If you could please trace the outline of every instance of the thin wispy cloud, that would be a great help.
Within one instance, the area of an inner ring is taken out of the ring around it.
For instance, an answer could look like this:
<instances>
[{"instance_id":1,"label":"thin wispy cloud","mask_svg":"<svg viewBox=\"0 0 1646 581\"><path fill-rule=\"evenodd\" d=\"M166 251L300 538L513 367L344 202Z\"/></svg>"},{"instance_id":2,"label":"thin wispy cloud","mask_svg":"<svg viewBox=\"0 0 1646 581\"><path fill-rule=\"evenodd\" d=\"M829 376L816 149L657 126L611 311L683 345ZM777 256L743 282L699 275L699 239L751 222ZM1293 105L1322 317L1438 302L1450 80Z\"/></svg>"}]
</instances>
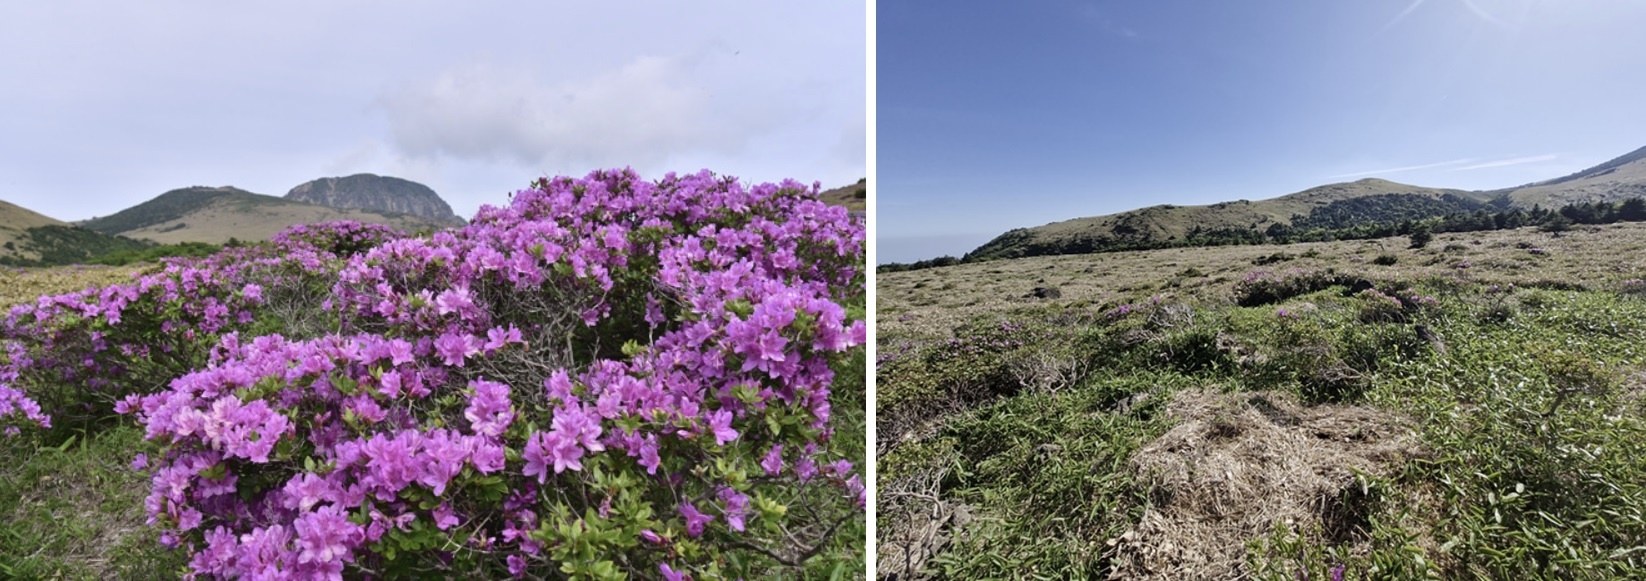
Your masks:
<instances>
[{"instance_id":1,"label":"thin wispy cloud","mask_svg":"<svg viewBox=\"0 0 1646 581\"><path fill-rule=\"evenodd\" d=\"M1464 158L1449 161L1426 164L1374 170L1342 174L1327 176L1328 179L1338 179L1360 177L1381 174L1397 173L1411 171L1443 167L1468 163L1476 160L1473 158Z\"/></svg>"},{"instance_id":2,"label":"thin wispy cloud","mask_svg":"<svg viewBox=\"0 0 1646 581\"><path fill-rule=\"evenodd\" d=\"M1501 28L1509 29L1509 25L1491 14L1478 5L1472 0L1460 0L1467 8L1477 16L1486 21Z\"/></svg>"},{"instance_id":3,"label":"thin wispy cloud","mask_svg":"<svg viewBox=\"0 0 1646 581\"><path fill-rule=\"evenodd\" d=\"M1477 17L1488 23L1504 29L1512 29L1510 25L1487 10L1474 0L1458 0L1464 7ZM1427 0L1415 0L1382 27L1379 29L1379 34L1386 32L1425 4Z\"/></svg>"},{"instance_id":4,"label":"thin wispy cloud","mask_svg":"<svg viewBox=\"0 0 1646 581\"><path fill-rule=\"evenodd\" d=\"M1413 2L1381 28L1380 32L1386 31L1405 18L1427 1L1425 0L1414 0Z\"/></svg>"},{"instance_id":5,"label":"thin wispy cloud","mask_svg":"<svg viewBox=\"0 0 1646 581\"><path fill-rule=\"evenodd\" d=\"M1136 39L1140 37L1139 33L1129 27L1118 24L1100 9L1092 4L1080 4L1079 9L1080 15L1084 18L1095 23L1106 33L1110 35L1123 37L1129 39Z\"/></svg>"},{"instance_id":6,"label":"thin wispy cloud","mask_svg":"<svg viewBox=\"0 0 1646 581\"><path fill-rule=\"evenodd\" d=\"M1512 158L1492 161L1455 168L1451 171L1460 171L1493 168L1550 161L1558 159L1558 154L1543 154L1545 155L1529 156Z\"/></svg>"}]
</instances>

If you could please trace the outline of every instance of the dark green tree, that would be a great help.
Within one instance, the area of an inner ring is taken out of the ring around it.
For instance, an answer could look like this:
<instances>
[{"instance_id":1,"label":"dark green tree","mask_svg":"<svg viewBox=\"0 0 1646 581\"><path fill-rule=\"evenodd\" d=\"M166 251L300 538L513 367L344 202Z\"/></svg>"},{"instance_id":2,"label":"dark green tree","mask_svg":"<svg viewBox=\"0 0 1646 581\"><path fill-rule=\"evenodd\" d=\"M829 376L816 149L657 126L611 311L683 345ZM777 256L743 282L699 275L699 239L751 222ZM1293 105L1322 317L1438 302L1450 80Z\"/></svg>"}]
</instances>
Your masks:
<instances>
[{"instance_id":1,"label":"dark green tree","mask_svg":"<svg viewBox=\"0 0 1646 581\"><path fill-rule=\"evenodd\" d=\"M1630 198L1622 202L1618 210L1618 219L1622 221L1628 221L1633 222L1646 221L1646 199L1640 198Z\"/></svg>"},{"instance_id":2,"label":"dark green tree","mask_svg":"<svg viewBox=\"0 0 1646 581\"><path fill-rule=\"evenodd\" d=\"M1433 239L1433 233L1430 227L1426 224L1419 224L1414 226L1410 235L1411 248L1415 249L1424 247Z\"/></svg>"}]
</instances>

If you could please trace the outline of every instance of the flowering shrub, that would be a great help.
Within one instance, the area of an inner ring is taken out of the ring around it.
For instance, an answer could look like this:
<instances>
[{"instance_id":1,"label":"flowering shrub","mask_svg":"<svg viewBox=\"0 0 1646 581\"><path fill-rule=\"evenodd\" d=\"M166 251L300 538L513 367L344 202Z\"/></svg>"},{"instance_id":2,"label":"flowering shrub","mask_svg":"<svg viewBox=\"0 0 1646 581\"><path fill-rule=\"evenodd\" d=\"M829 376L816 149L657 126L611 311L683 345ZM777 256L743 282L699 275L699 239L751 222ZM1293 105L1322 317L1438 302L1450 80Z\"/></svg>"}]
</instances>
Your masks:
<instances>
[{"instance_id":1,"label":"flowering shrub","mask_svg":"<svg viewBox=\"0 0 1646 581\"><path fill-rule=\"evenodd\" d=\"M1117 306L1103 311L1100 316L1104 322L1115 322L1136 315L1143 315L1152 320L1166 302L1168 296L1156 295L1151 297L1146 301L1140 301L1133 303L1122 303Z\"/></svg>"},{"instance_id":2,"label":"flowering shrub","mask_svg":"<svg viewBox=\"0 0 1646 581\"><path fill-rule=\"evenodd\" d=\"M107 414L116 400L130 393L147 393L159 390L171 380L205 363L209 352L222 334L256 328L288 329L312 319L327 290L319 281L326 280L336 257L330 253L294 244L279 253L266 248L229 249L203 260L171 259L160 272L138 276L132 282L39 298L31 304L14 305L0 323L0 423L19 418L49 428L51 420L42 407L80 422ZM307 316L260 317L273 308L275 315L290 311ZM7 432L15 435L18 425L7 425Z\"/></svg>"},{"instance_id":3,"label":"flowering shrub","mask_svg":"<svg viewBox=\"0 0 1646 581\"><path fill-rule=\"evenodd\" d=\"M1235 301L1237 305L1250 307L1278 303L1297 296L1326 289L1332 286L1350 283L1352 278L1336 274L1328 270L1294 268L1281 271L1272 271L1259 270L1250 272L1234 285Z\"/></svg>"},{"instance_id":4,"label":"flowering shrub","mask_svg":"<svg viewBox=\"0 0 1646 581\"><path fill-rule=\"evenodd\" d=\"M321 252L342 257L350 257L392 240L405 237L403 233L385 225L344 221L313 225L297 224L275 235L272 240L275 246L286 252Z\"/></svg>"},{"instance_id":5,"label":"flowering shrub","mask_svg":"<svg viewBox=\"0 0 1646 581\"><path fill-rule=\"evenodd\" d=\"M863 484L832 444L829 360L864 342L864 322L849 320L839 301L862 295L863 225L793 181L749 187L705 172L647 183L629 170L537 181L504 208L485 207L466 228L415 238L359 224L296 228L278 237L267 263L214 259L197 266L170 265L167 276L196 281L174 297L203 311L185 322L172 322L173 294L158 294L141 321L193 336L187 353L150 375L167 380L118 389L114 411L133 415L168 451L152 461L153 487L145 508L167 541L190 551L192 574L228 578L394 577L460 573L489 577L708 578L756 575L753 557L795 565L818 551L842 522L861 514ZM10 333L8 370L42 374L34 334ZM46 417L19 391L16 374L0 376L0 414ZM62 306L79 314L63 320L76 325L104 311ZM305 312L275 307L305 293L310 301ZM50 327L54 312L12 317ZM246 281L285 273L271 289ZM315 302L314 272L328 282ZM122 329L122 318L98 323Z\"/></svg>"},{"instance_id":6,"label":"flowering shrub","mask_svg":"<svg viewBox=\"0 0 1646 581\"><path fill-rule=\"evenodd\" d=\"M1625 295L1646 296L1646 281L1638 278L1626 280L1621 284L1620 292Z\"/></svg>"},{"instance_id":7,"label":"flowering shrub","mask_svg":"<svg viewBox=\"0 0 1646 581\"><path fill-rule=\"evenodd\" d=\"M1399 322L1405 320L1405 305L1399 298L1382 293L1374 288L1361 291L1356 295L1360 300L1359 320L1363 322Z\"/></svg>"},{"instance_id":8,"label":"flowering shrub","mask_svg":"<svg viewBox=\"0 0 1646 581\"><path fill-rule=\"evenodd\" d=\"M1408 293L1406 304L1415 309L1434 309L1440 306L1439 300L1433 296Z\"/></svg>"}]
</instances>

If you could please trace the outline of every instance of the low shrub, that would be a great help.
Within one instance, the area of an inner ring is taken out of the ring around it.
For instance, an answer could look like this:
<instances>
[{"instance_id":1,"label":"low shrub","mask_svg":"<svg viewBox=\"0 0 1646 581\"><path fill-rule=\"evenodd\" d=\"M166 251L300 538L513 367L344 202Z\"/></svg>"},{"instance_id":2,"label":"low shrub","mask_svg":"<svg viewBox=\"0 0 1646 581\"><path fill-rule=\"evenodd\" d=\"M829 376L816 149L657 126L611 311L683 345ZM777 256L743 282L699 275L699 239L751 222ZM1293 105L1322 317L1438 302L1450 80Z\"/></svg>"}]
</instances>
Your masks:
<instances>
[{"instance_id":1,"label":"low shrub","mask_svg":"<svg viewBox=\"0 0 1646 581\"><path fill-rule=\"evenodd\" d=\"M1337 274L1331 270L1305 269L1290 269L1285 271L1274 272L1258 270L1250 272L1234 285L1234 300L1237 305L1249 307L1279 303L1294 297L1341 285L1349 285L1360 281L1356 278Z\"/></svg>"}]
</instances>

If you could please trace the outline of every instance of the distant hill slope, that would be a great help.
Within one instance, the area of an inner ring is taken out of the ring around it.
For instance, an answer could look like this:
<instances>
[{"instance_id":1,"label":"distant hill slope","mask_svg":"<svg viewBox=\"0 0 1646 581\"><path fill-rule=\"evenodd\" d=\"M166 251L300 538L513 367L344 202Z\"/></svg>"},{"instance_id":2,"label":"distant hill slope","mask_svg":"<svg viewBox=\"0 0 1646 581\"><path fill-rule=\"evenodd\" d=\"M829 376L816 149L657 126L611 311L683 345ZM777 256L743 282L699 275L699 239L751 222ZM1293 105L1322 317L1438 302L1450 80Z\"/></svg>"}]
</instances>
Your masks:
<instances>
[{"instance_id":1,"label":"distant hill slope","mask_svg":"<svg viewBox=\"0 0 1646 581\"><path fill-rule=\"evenodd\" d=\"M967 255L968 261L1052 254L1088 252L1098 249L1140 247L1187 239L1204 234L1239 232L1263 233L1275 225L1328 228L1361 222L1418 219L1483 208L1491 198L1475 192L1421 187L1377 179L1364 179L1353 182L1326 185L1268 200L1254 201L1240 200L1200 206L1159 205L1107 216L1080 218L1033 228L1013 230L987 243Z\"/></svg>"},{"instance_id":2,"label":"distant hill slope","mask_svg":"<svg viewBox=\"0 0 1646 581\"><path fill-rule=\"evenodd\" d=\"M1529 207L1535 204L1547 207L1576 203L1601 201L1614 202L1633 197L1646 197L1646 146L1625 155L1570 175L1517 188L1511 188L1494 192L1506 197L1519 207Z\"/></svg>"},{"instance_id":3,"label":"distant hill slope","mask_svg":"<svg viewBox=\"0 0 1646 581\"><path fill-rule=\"evenodd\" d=\"M14 240L26 230L30 228L45 226L61 226L65 223L11 203L0 200L0 244Z\"/></svg>"},{"instance_id":4,"label":"distant hill slope","mask_svg":"<svg viewBox=\"0 0 1646 581\"><path fill-rule=\"evenodd\" d=\"M0 201L0 265L13 266L57 265L85 262L95 257L115 252L142 250L147 245L138 241L105 234L72 225L4 201Z\"/></svg>"},{"instance_id":5,"label":"distant hill slope","mask_svg":"<svg viewBox=\"0 0 1646 581\"><path fill-rule=\"evenodd\" d=\"M1187 243L1207 236L1224 240L1250 238L1260 242L1265 235L1314 229L1337 229L1438 217L1462 213L1534 208L1553 209L1570 204L1617 202L1630 198L1646 198L1646 147L1617 158L1569 176L1515 188L1481 191L1430 188L1375 179L1325 185L1284 196L1255 202L1243 200L1200 206L1155 206L1111 215L1082 218L1008 231L966 255L967 261L1159 247Z\"/></svg>"},{"instance_id":6,"label":"distant hill slope","mask_svg":"<svg viewBox=\"0 0 1646 581\"><path fill-rule=\"evenodd\" d=\"M288 200L338 208L359 209L378 212L408 214L451 225L461 225L466 222L454 213L448 203L431 189L423 184L399 178L369 174L356 174L345 177L333 177L317 179L294 187L283 197Z\"/></svg>"},{"instance_id":7,"label":"distant hill slope","mask_svg":"<svg viewBox=\"0 0 1646 581\"><path fill-rule=\"evenodd\" d=\"M232 238L249 241L265 240L294 224L347 220L384 224L407 231L447 227L453 224L410 215L331 207L288 200L279 197L257 194L231 187L191 187L171 191L115 214L86 221L81 226L100 232L169 244L187 242L225 243Z\"/></svg>"},{"instance_id":8,"label":"distant hill slope","mask_svg":"<svg viewBox=\"0 0 1646 581\"><path fill-rule=\"evenodd\" d=\"M860 212L866 211L867 203L867 188L866 177L853 184L820 192L819 197L825 203L846 207L849 211Z\"/></svg>"},{"instance_id":9,"label":"distant hill slope","mask_svg":"<svg viewBox=\"0 0 1646 581\"><path fill-rule=\"evenodd\" d=\"M0 201L0 257L19 257L28 259L37 258L36 254L24 252L18 246L20 242L27 238L28 229L49 226L63 226L67 224L8 202Z\"/></svg>"}]
</instances>

